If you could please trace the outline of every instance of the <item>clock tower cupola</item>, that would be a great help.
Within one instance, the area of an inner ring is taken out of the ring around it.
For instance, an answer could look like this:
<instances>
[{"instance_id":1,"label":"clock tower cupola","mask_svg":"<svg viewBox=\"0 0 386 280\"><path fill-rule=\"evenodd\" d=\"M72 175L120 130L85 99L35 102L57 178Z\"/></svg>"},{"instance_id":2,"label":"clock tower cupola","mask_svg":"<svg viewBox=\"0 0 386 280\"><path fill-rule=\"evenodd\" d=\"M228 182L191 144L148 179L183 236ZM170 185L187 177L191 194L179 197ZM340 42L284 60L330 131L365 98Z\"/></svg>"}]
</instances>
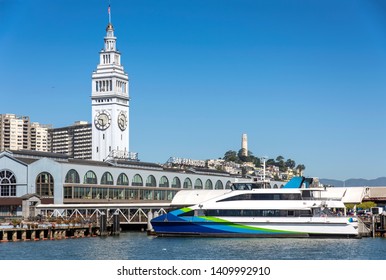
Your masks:
<instances>
[{"instance_id":1,"label":"clock tower cupola","mask_svg":"<svg viewBox=\"0 0 386 280\"><path fill-rule=\"evenodd\" d=\"M129 158L129 104L130 100L129 95L129 79L128 75L121 64L121 55L116 46L116 38L114 34L114 28L111 22L111 11L109 5L108 12L109 20L106 29L106 35L104 38L104 48L100 51L99 62L96 70L92 74L92 92L91 96L92 106L92 160L104 161L110 157L117 158Z\"/></svg>"}]
</instances>

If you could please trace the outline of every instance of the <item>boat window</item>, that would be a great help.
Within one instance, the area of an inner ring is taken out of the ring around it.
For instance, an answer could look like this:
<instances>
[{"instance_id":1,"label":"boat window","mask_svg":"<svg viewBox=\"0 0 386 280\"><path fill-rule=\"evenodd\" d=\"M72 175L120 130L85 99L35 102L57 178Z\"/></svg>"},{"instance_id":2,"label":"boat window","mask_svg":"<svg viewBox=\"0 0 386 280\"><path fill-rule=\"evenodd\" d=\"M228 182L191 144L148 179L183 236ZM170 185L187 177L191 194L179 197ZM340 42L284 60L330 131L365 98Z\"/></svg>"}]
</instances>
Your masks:
<instances>
[{"instance_id":1,"label":"boat window","mask_svg":"<svg viewBox=\"0 0 386 280\"><path fill-rule=\"evenodd\" d=\"M231 188L233 189L231 190L251 190L252 186L251 188L251 184L244 183L241 183L237 184L233 184Z\"/></svg>"},{"instance_id":2,"label":"boat window","mask_svg":"<svg viewBox=\"0 0 386 280\"><path fill-rule=\"evenodd\" d=\"M301 194L299 193L291 193L287 194L281 194L282 200L301 200Z\"/></svg>"},{"instance_id":3,"label":"boat window","mask_svg":"<svg viewBox=\"0 0 386 280\"><path fill-rule=\"evenodd\" d=\"M205 214L205 210L200 209L196 209L194 212L194 216L207 216Z\"/></svg>"},{"instance_id":4,"label":"boat window","mask_svg":"<svg viewBox=\"0 0 386 280\"><path fill-rule=\"evenodd\" d=\"M312 193L312 197L315 199L320 199L321 197L321 191L313 191Z\"/></svg>"},{"instance_id":5,"label":"boat window","mask_svg":"<svg viewBox=\"0 0 386 280\"><path fill-rule=\"evenodd\" d=\"M259 210L237 209L206 209L206 215L209 216L236 217L234 216L251 217L289 217L287 216L294 217L311 217L311 210L282 210L274 209L276 210L270 209Z\"/></svg>"},{"instance_id":6,"label":"boat window","mask_svg":"<svg viewBox=\"0 0 386 280\"><path fill-rule=\"evenodd\" d=\"M194 210L182 213L179 215L177 216L184 216L182 217L189 216L193 216L194 215L194 211L192 211Z\"/></svg>"},{"instance_id":7,"label":"boat window","mask_svg":"<svg viewBox=\"0 0 386 280\"><path fill-rule=\"evenodd\" d=\"M335 215L330 209L326 208L315 208L314 211L313 216L318 217L335 216Z\"/></svg>"},{"instance_id":8,"label":"boat window","mask_svg":"<svg viewBox=\"0 0 386 280\"><path fill-rule=\"evenodd\" d=\"M302 196L304 199L308 199L312 198L312 192L308 190L302 192Z\"/></svg>"},{"instance_id":9,"label":"boat window","mask_svg":"<svg viewBox=\"0 0 386 280\"><path fill-rule=\"evenodd\" d=\"M296 210L295 212L295 216L304 217L312 217L312 213L311 210Z\"/></svg>"},{"instance_id":10,"label":"boat window","mask_svg":"<svg viewBox=\"0 0 386 280\"><path fill-rule=\"evenodd\" d=\"M217 201L218 202L230 201L247 200L301 200L301 195L298 193L294 193L288 194L284 193L280 194L271 194L267 193L255 194L249 193L247 194L242 194L230 197Z\"/></svg>"},{"instance_id":11,"label":"boat window","mask_svg":"<svg viewBox=\"0 0 386 280\"><path fill-rule=\"evenodd\" d=\"M273 187L269 184L271 183L258 182L255 182L251 183L233 183L231 187L232 190L244 190L259 189L263 189L263 188L267 189L271 189ZM275 185L276 187L277 189L277 185Z\"/></svg>"}]
</instances>

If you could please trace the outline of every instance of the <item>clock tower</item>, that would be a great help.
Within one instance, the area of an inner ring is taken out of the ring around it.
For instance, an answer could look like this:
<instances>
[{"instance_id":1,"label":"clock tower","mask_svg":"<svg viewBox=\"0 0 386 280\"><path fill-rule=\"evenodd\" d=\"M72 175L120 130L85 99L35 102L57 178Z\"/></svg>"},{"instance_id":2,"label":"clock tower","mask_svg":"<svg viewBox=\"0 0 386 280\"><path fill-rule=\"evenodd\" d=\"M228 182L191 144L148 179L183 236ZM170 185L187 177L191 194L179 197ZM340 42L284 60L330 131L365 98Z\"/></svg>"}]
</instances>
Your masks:
<instances>
[{"instance_id":1,"label":"clock tower","mask_svg":"<svg viewBox=\"0 0 386 280\"><path fill-rule=\"evenodd\" d=\"M111 22L110 5L108 9L109 21L106 30L106 35L104 38L104 46L100 53L100 58L97 70L92 73L92 93L91 97L92 105L92 160L104 161L110 157L117 158L129 158L129 81L128 74L124 72L123 66L121 64L121 56L116 47L116 38L114 35L114 29Z\"/></svg>"}]
</instances>

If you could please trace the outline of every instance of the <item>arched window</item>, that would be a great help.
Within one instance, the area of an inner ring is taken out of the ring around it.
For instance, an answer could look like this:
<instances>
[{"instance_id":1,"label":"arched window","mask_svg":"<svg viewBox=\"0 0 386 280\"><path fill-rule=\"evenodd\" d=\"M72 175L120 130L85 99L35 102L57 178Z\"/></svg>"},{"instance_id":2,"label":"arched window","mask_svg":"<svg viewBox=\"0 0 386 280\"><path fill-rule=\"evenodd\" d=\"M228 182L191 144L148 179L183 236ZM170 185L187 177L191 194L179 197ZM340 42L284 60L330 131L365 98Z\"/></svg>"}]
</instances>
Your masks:
<instances>
[{"instance_id":1,"label":"arched window","mask_svg":"<svg viewBox=\"0 0 386 280\"><path fill-rule=\"evenodd\" d=\"M54 196L54 180L51 174L47 172L43 172L39 174L36 179L36 192L39 196L44 197L50 197Z\"/></svg>"},{"instance_id":2,"label":"arched window","mask_svg":"<svg viewBox=\"0 0 386 280\"><path fill-rule=\"evenodd\" d=\"M143 181L142 177L138 174L134 175L132 182L132 186L143 186Z\"/></svg>"},{"instance_id":3,"label":"arched window","mask_svg":"<svg viewBox=\"0 0 386 280\"><path fill-rule=\"evenodd\" d=\"M208 179L205 184L205 189L213 189L213 185L211 180L209 179Z\"/></svg>"},{"instance_id":4,"label":"arched window","mask_svg":"<svg viewBox=\"0 0 386 280\"><path fill-rule=\"evenodd\" d=\"M175 188L181 188L181 183L179 178L178 177L174 177L172 182L172 186L170 187Z\"/></svg>"},{"instance_id":5,"label":"arched window","mask_svg":"<svg viewBox=\"0 0 386 280\"><path fill-rule=\"evenodd\" d=\"M232 184L231 181L227 181L225 189L226 188L227 189L231 189Z\"/></svg>"},{"instance_id":6,"label":"arched window","mask_svg":"<svg viewBox=\"0 0 386 280\"><path fill-rule=\"evenodd\" d=\"M166 176L165 176L161 177L161 178L159 182L159 187L163 187L168 188L169 186L169 182Z\"/></svg>"},{"instance_id":7,"label":"arched window","mask_svg":"<svg viewBox=\"0 0 386 280\"><path fill-rule=\"evenodd\" d=\"M114 185L114 182L113 177L110 172L106 172L102 175L100 184L107 185Z\"/></svg>"},{"instance_id":8,"label":"arched window","mask_svg":"<svg viewBox=\"0 0 386 280\"><path fill-rule=\"evenodd\" d=\"M188 189L192 189L192 181L188 178L187 177L184 181L183 188Z\"/></svg>"},{"instance_id":9,"label":"arched window","mask_svg":"<svg viewBox=\"0 0 386 280\"><path fill-rule=\"evenodd\" d=\"M201 180L200 179L196 179L194 186L194 189L203 189L203 185Z\"/></svg>"},{"instance_id":10,"label":"arched window","mask_svg":"<svg viewBox=\"0 0 386 280\"><path fill-rule=\"evenodd\" d=\"M146 186L149 187L156 187L156 180L154 176L153 175L149 175L146 181Z\"/></svg>"},{"instance_id":11,"label":"arched window","mask_svg":"<svg viewBox=\"0 0 386 280\"><path fill-rule=\"evenodd\" d=\"M0 170L0 196L16 196L16 179L14 175L11 171L6 170L2 170L1 172Z\"/></svg>"},{"instance_id":12,"label":"arched window","mask_svg":"<svg viewBox=\"0 0 386 280\"><path fill-rule=\"evenodd\" d=\"M85 174L84 179L84 184L97 184L97 179L96 174L92 171L90 170Z\"/></svg>"},{"instance_id":13,"label":"arched window","mask_svg":"<svg viewBox=\"0 0 386 280\"><path fill-rule=\"evenodd\" d=\"M224 187L223 188L223 183L219 180L218 180L215 185L215 189L223 189Z\"/></svg>"},{"instance_id":14,"label":"arched window","mask_svg":"<svg viewBox=\"0 0 386 280\"><path fill-rule=\"evenodd\" d=\"M117 181L117 185L122 185L127 186L129 185L129 181L127 175L125 173L121 173L118 177Z\"/></svg>"},{"instance_id":15,"label":"arched window","mask_svg":"<svg viewBox=\"0 0 386 280\"><path fill-rule=\"evenodd\" d=\"M78 184L80 183L80 179L79 175L77 171L73 169L72 169L68 171L65 178L65 183L74 183Z\"/></svg>"}]
</instances>

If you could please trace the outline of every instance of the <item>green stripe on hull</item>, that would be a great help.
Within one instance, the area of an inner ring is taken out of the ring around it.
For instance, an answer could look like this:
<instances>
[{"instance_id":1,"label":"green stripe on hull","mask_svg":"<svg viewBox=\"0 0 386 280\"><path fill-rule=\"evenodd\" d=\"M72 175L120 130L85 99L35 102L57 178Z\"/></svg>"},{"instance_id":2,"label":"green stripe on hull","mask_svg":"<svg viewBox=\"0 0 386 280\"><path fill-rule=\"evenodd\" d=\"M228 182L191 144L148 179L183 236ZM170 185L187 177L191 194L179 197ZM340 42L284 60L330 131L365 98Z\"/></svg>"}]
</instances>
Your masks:
<instances>
[{"instance_id":1,"label":"green stripe on hull","mask_svg":"<svg viewBox=\"0 0 386 280\"><path fill-rule=\"evenodd\" d=\"M201 219L209 221L214 222L219 225L227 226L235 228L244 230L257 231L269 233L282 234L293 234L295 235L304 234L304 232L290 231L284 230L270 229L258 227L254 227L235 223L222 219L215 217L210 216L206 216L204 217L200 217Z\"/></svg>"}]
</instances>

